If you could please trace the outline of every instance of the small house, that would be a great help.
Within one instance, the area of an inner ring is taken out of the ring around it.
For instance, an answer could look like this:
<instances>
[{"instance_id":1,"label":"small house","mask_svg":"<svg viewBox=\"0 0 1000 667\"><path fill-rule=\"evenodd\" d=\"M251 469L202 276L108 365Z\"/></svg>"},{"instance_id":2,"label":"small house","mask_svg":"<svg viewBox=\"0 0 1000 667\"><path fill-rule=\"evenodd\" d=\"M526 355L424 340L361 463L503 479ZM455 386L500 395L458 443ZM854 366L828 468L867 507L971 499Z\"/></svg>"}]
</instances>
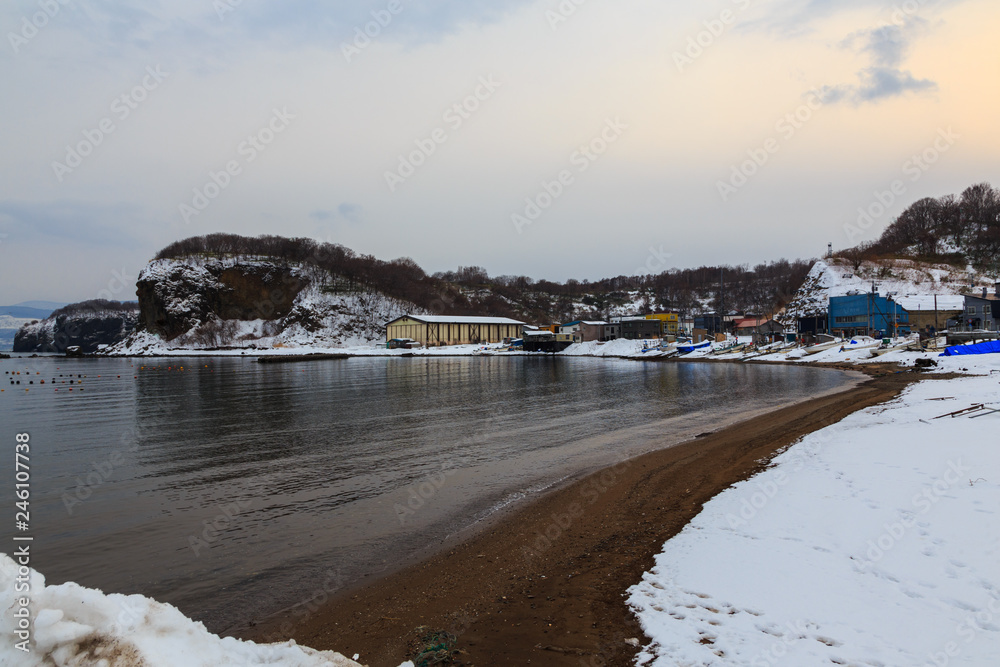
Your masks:
<instances>
[{"instance_id":1,"label":"small house","mask_svg":"<svg viewBox=\"0 0 1000 667\"><path fill-rule=\"evenodd\" d=\"M662 336L661 321L654 319L648 319L644 317L626 317L620 319L621 334L621 338L632 340L658 338Z\"/></svg>"},{"instance_id":2,"label":"small house","mask_svg":"<svg viewBox=\"0 0 1000 667\"><path fill-rule=\"evenodd\" d=\"M972 330L997 331L1000 320L1000 283L997 283L997 293L989 295L985 287L982 292L982 296L964 296L964 310L961 320L964 328Z\"/></svg>"}]
</instances>

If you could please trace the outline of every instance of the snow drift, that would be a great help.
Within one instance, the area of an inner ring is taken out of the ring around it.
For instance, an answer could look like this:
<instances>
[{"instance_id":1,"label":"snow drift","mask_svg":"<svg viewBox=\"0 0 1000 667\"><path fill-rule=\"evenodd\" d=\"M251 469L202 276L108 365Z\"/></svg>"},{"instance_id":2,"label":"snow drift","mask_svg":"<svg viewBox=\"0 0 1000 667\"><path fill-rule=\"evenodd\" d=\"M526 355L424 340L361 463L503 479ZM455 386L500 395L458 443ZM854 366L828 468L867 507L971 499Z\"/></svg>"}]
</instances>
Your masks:
<instances>
[{"instance_id":1,"label":"snow drift","mask_svg":"<svg viewBox=\"0 0 1000 667\"><path fill-rule=\"evenodd\" d=\"M4 553L0 555L0 663L6 667L80 667L103 664L112 667L140 665L144 667L213 667L222 665L292 667L361 667L358 663L332 651L318 651L289 642L263 645L210 634L203 625L186 617L174 607L139 595L104 594L98 590L85 588L74 583L46 586L44 576L28 567L27 576L31 593L17 592L18 565ZM30 598L30 615L33 620L33 637L28 651L18 650L17 622L12 612L18 598L26 595Z\"/></svg>"}]
</instances>

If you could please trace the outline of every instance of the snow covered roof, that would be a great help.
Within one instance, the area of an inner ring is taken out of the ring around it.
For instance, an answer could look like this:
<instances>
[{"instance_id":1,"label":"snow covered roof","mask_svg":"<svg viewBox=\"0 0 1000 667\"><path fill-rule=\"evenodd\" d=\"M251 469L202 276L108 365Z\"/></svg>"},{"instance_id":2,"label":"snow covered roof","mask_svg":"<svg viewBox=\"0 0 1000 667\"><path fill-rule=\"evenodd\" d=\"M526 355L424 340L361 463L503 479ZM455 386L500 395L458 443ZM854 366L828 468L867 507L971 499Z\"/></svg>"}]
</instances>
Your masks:
<instances>
[{"instance_id":1,"label":"snow covered roof","mask_svg":"<svg viewBox=\"0 0 1000 667\"><path fill-rule=\"evenodd\" d=\"M525 323L509 318L500 317L454 316L419 315L409 314L404 317L425 323L467 324L497 324L522 325Z\"/></svg>"}]
</instances>

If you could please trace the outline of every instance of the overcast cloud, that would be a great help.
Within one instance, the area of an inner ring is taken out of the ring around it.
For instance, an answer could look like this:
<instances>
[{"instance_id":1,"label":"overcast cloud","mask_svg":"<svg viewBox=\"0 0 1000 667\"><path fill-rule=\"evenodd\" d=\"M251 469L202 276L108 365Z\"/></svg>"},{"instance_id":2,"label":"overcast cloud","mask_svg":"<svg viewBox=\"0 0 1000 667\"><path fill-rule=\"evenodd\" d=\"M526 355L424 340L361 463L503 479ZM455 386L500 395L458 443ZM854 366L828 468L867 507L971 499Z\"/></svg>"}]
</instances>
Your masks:
<instances>
[{"instance_id":1,"label":"overcast cloud","mask_svg":"<svg viewBox=\"0 0 1000 667\"><path fill-rule=\"evenodd\" d=\"M408 255L430 272L480 264L492 274L526 274L539 279L593 278L630 273L660 247L677 267L817 256L831 243L848 246L844 225L902 173L902 165L948 128L960 137L866 233L872 238L909 202L986 180L999 184L996 87L1000 66L994 55L1000 8L991 1L732 0L692 3L675 0L351 1L186 0L155 2L96 0L15 0L0 4L0 76L5 83L0 113L0 305L35 299L70 301L95 297L116 272L134 275L162 246L185 236L215 232L308 236L388 259ZM770 138L780 147L748 173L747 163Z\"/></svg>"}]
</instances>

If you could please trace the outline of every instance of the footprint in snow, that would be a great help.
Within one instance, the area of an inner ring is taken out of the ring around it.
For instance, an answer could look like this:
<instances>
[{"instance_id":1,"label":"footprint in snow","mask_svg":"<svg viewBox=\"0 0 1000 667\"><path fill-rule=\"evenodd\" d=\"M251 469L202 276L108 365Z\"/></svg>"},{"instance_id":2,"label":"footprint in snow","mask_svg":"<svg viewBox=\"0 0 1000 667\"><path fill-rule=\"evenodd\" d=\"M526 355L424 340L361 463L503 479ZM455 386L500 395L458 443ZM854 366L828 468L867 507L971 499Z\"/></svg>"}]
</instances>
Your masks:
<instances>
[{"instance_id":1,"label":"footprint in snow","mask_svg":"<svg viewBox=\"0 0 1000 667\"><path fill-rule=\"evenodd\" d=\"M977 612L981 610L974 606L968 604L959 600L952 599L950 602L953 606L959 609L970 612Z\"/></svg>"}]
</instances>

